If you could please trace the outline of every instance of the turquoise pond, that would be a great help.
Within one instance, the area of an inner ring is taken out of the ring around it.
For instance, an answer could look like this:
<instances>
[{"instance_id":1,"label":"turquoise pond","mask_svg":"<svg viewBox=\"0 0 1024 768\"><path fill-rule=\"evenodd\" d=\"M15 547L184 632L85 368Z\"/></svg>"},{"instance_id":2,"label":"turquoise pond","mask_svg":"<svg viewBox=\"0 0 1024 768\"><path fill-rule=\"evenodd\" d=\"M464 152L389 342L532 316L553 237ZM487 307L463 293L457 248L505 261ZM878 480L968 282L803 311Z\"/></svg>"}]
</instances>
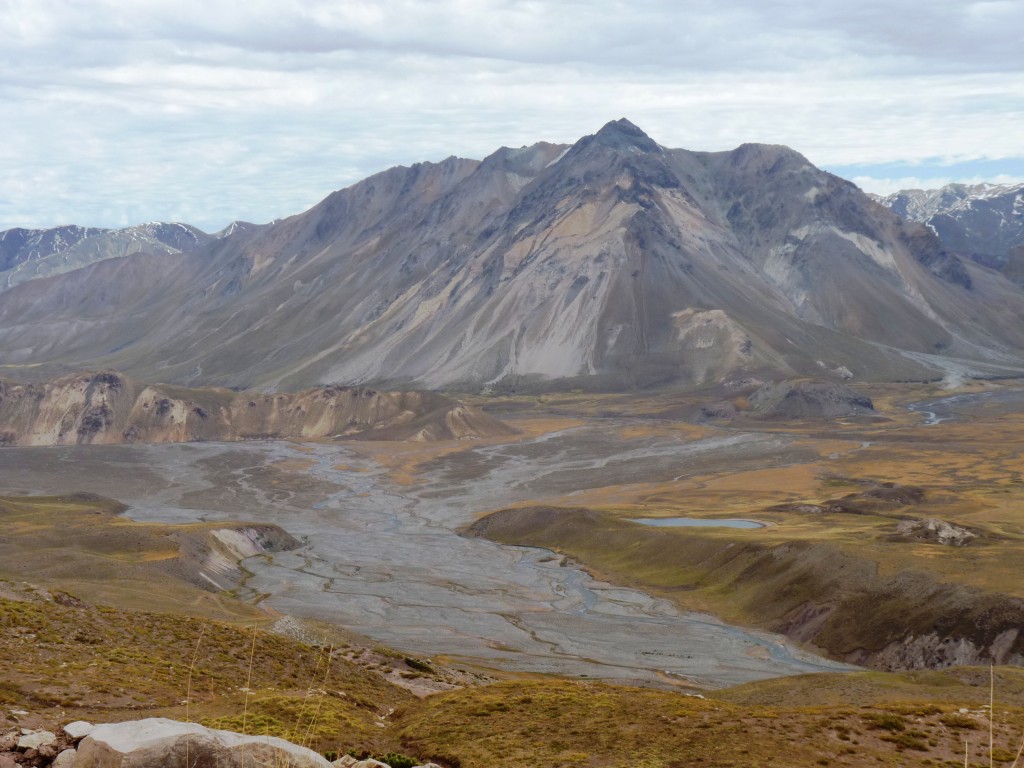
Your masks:
<instances>
[{"instance_id":1,"label":"turquoise pond","mask_svg":"<svg viewBox=\"0 0 1024 768\"><path fill-rule=\"evenodd\" d=\"M723 527L747 529L764 528L764 524L750 520L740 519L707 519L683 517L675 517L673 518L647 518L631 519L631 522L654 527Z\"/></svg>"}]
</instances>

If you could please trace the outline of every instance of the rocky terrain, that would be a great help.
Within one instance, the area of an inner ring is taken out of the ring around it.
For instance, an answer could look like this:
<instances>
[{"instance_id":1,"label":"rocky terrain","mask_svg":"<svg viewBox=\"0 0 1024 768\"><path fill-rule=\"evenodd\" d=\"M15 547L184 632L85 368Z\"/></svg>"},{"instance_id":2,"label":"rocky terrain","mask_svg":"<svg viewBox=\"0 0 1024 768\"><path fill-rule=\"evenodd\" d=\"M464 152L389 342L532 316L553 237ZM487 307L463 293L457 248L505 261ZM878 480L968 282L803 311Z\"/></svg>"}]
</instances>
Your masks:
<instances>
[{"instance_id":1,"label":"rocky terrain","mask_svg":"<svg viewBox=\"0 0 1024 768\"><path fill-rule=\"evenodd\" d=\"M786 381L775 384L765 384L750 394L748 399L752 414L757 418L783 420L802 419L830 419L869 416L876 414L870 398L858 393L849 387L838 383L806 381Z\"/></svg>"},{"instance_id":2,"label":"rocky terrain","mask_svg":"<svg viewBox=\"0 0 1024 768\"><path fill-rule=\"evenodd\" d=\"M455 158L391 169L333 194L306 212L262 228L243 228L186 252L105 259L64 275L29 281L0 294L0 369L21 377L96 366L117 368L143 380L277 390L297 389L321 383L479 390L577 388L617 390L669 385L691 387L757 374L764 380L823 374L841 380L942 379L950 359L973 374L1006 376L1023 369L1024 329L1003 318L1024 315L1024 292L1003 275L952 253L927 226L907 221L875 203L853 185L818 169L791 148L750 144L714 154L665 148L624 119L566 146L544 143L497 151L482 161Z\"/></svg>"},{"instance_id":3,"label":"rocky terrain","mask_svg":"<svg viewBox=\"0 0 1024 768\"><path fill-rule=\"evenodd\" d=\"M83 721L68 722L59 735L45 730L23 729L4 736L4 741L14 746L6 755L0 750L0 766L27 765L36 768L149 768L153 766L217 766L223 768L246 768L253 765L271 765L278 768L393 768L390 764L370 758L359 760L347 755L332 762L308 747L271 736L243 734L160 718L149 718L143 720L96 725ZM431 762L414 768L441 768Z\"/></svg>"},{"instance_id":4,"label":"rocky terrain","mask_svg":"<svg viewBox=\"0 0 1024 768\"><path fill-rule=\"evenodd\" d=\"M142 384L114 371L68 375L44 382L23 384L0 379L0 445L37 445L188 442L206 440L226 441L259 438L345 438L410 440L436 440L511 434L515 431L476 408L427 392L384 392L362 387L323 387L292 394L269 394Z\"/></svg>"}]
</instances>

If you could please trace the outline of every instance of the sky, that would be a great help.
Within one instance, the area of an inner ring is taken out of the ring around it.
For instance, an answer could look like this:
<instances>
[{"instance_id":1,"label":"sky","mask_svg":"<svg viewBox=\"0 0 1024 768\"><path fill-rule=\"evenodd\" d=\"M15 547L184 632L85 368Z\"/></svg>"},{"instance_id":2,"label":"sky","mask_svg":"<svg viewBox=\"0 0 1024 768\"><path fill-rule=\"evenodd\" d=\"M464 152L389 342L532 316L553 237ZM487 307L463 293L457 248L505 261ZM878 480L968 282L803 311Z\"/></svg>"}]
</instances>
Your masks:
<instances>
[{"instance_id":1,"label":"sky","mask_svg":"<svg viewBox=\"0 0 1024 768\"><path fill-rule=\"evenodd\" d=\"M261 223L304 211L331 192L389 167L456 156L482 158L502 146L573 141L625 116L664 146L716 151L755 141L789 145L817 165L878 193L965 181L1024 181L1024 0L561 0L0 0L0 229L68 224L115 227L151 221L186 221L212 233L238 219Z\"/></svg>"}]
</instances>

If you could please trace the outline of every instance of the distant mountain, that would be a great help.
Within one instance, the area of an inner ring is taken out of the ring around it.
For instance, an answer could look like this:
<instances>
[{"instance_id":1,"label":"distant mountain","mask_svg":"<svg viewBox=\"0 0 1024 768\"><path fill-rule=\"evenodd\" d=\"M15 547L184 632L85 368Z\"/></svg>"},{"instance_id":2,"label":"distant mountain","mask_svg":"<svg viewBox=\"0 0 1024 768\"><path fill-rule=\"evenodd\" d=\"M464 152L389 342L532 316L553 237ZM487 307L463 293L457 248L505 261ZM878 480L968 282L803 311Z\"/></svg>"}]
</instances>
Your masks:
<instances>
[{"instance_id":1,"label":"distant mountain","mask_svg":"<svg viewBox=\"0 0 1024 768\"><path fill-rule=\"evenodd\" d=\"M121 229L90 228L72 225L48 229L11 229L0 232L0 291L12 287L28 280L72 271L99 261L141 253L164 254L191 252L210 242L214 238L189 224L153 222Z\"/></svg>"},{"instance_id":2,"label":"distant mountain","mask_svg":"<svg viewBox=\"0 0 1024 768\"><path fill-rule=\"evenodd\" d=\"M1024 291L994 271L957 257L924 225L908 222L869 199L854 185L820 170L786 147L750 144L723 153L664 148L628 121L619 120L569 146L544 143L498 151L482 161L454 158L385 171L333 194L304 214L211 241L190 252L108 259L66 275L26 282L0 295L0 369L21 377L81 368L116 367L142 379L278 390L333 383L463 390L574 387L617 389L825 375L838 379L934 379L951 372L1021 373L1024 327L1005 318L1024 316Z\"/></svg>"},{"instance_id":3,"label":"distant mountain","mask_svg":"<svg viewBox=\"0 0 1024 768\"><path fill-rule=\"evenodd\" d=\"M231 222L227 227L213 234L214 238L219 239L240 234L252 234L269 225L261 225L239 220Z\"/></svg>"},{"instance_id":4,"label":"distant mountain","mask_svg":"<svg viewBox=\"0 0 1024 768\"><path fill-rule=\"evenodd\" d=\"M905 190L877 199L891 210L909 220L926 224L934 231L946 248L960 255L1004 271L1015 280L1024 280L1024 183L1004 185L986 184L971 185L953 184L934 190Z\"/></svg>"}]
</instances>

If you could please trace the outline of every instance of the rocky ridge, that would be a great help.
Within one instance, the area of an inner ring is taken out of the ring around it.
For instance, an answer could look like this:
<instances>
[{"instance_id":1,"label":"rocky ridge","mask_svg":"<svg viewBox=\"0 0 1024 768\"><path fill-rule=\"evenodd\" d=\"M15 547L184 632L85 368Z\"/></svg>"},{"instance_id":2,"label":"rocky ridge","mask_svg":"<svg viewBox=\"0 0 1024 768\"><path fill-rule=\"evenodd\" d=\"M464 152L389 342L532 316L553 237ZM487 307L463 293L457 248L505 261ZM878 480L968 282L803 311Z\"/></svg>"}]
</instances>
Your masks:
<instances>
[{"instance_id":1,"label":"rocky ridge","mask_svg":"<svg viewBox=\"0 0 1024 768\"><path fill-rule=\"evenodd\" d=\"M430 392L384 392L362 387L322 387L301 392L270 394L213 389L184 389L172 386L143 384L115 371L66 375L43 383L19 383L0 379L0 445L36 445L182 442L206 440L222 441L284 437L308 439L341 437L357 439L436 440L515 434L513 429L478 409Z\"/></svg>"}]
</instances>

